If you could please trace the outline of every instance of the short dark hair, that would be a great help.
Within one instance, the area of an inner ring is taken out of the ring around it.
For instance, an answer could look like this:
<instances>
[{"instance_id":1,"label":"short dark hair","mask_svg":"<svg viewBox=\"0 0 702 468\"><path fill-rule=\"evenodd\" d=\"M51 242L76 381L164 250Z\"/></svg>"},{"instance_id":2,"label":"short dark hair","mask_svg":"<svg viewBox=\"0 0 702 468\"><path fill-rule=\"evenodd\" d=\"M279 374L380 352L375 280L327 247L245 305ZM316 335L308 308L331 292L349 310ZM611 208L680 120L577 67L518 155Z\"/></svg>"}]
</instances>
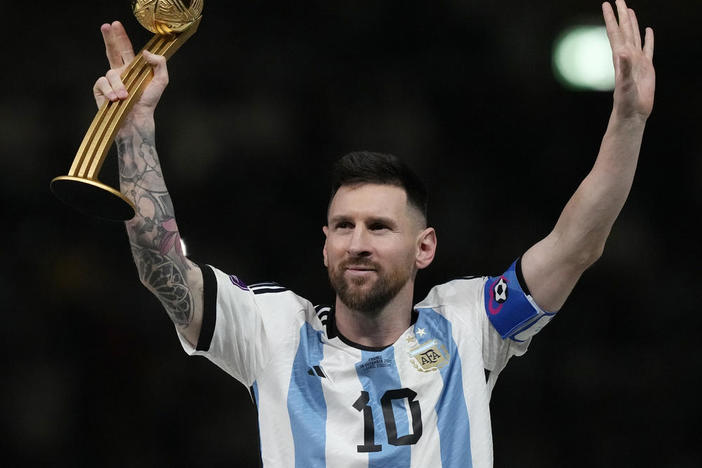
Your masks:
<instances>
[{"instance_id":1,"label":"short dark hair","mask_svg":"<svg viewBox=\"0 0 702 468\"><path fill-rule=\"evenodd\" d=\"M332 184L329 205L340 187L368 183L395 185L404 189L409 203L420 211L427 221L428 198L425 186L416 174L411 170L407 164L395 155L366 151L350 152L337 160L332 169Z\"/></svg>"}]
</instances>

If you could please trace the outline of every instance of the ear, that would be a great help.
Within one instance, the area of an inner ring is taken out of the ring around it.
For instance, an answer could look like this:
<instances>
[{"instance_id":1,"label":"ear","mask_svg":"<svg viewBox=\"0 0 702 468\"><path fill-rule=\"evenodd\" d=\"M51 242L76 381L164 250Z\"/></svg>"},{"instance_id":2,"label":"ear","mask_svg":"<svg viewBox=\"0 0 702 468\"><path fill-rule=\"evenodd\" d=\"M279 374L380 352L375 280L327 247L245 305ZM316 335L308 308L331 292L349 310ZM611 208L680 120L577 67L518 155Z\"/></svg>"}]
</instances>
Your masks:
<instances>
[{"instance_id":1,"label":"ear","mask_svg":"<svg viewBox=\"0 0 702 468\"><path fill-rule=\"evenodd\" d=\"M417 269L423 269L429 266L432 262L435 255L437 244L437 237L434 228L429 227L423 230L419 236L417 242L417 253L415 263Z\"/></svg>"},{"instance_id":2,"label":"ear","mask_svg":"<svg viewBox=\"0 0 702 468\"><path fill-rule=\"evenodd\" d=\"M323 262L325 267L328 267L327 249L326 244L327 244L328 232L329 231L327 226L323 226L323 232L325 236L325 240L323 248Z\"/></svg>"}]
</instances>

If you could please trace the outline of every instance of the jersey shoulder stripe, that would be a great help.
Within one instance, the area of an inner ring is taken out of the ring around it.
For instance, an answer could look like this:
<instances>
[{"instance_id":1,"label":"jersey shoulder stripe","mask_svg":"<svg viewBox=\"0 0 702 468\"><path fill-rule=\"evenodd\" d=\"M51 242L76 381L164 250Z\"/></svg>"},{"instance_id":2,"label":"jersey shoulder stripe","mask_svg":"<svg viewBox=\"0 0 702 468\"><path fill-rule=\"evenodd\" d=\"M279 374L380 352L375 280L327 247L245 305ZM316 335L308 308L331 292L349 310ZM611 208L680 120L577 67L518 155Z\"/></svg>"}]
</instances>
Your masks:
<instances>
[{"instance_id":1,"label":"jersey shoulder stripe","mask_svg":"<svg viewBox=\"0 0 702 468\"><path fill-rule=\"evenodd\" d=\"M273 282L263 282L249 285L249 289L255 294L276 293L287 291L289 289L277 283Z\"/></svg>"},{"instance_id":2,"label":"jersey shoulder stripe","mask_svg":"<svg viewBox=\"0 0 702 468\"><path fill-rule=\"evenodd\" d=\"M329 315L331 310L331 306L325 305L315 305L314 307L316 314L323 326L326 326Z\"/></svg>"},{"instance_id":3,"label":"jersey shoulder stripe","mask_svg":"<svg viewBox=\"0 0 702 468\"><path fill-rule=\"evenodd\" d=\"M275 282L257 282L259 283L254 283L250 285L250 287L254 287L271 286L281 286L279 283Z\"/></svg>"}]
</instances>

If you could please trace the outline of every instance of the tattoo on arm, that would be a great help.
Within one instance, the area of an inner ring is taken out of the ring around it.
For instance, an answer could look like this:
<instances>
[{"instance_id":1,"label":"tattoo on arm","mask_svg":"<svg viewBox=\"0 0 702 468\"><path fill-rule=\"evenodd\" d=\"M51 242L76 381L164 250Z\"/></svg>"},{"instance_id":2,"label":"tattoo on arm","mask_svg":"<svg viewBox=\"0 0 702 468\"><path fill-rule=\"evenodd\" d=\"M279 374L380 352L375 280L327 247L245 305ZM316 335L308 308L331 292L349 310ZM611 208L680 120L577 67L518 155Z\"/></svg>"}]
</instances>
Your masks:
<instances>
[{"instance_id":1,"label":"tattoo on arm","mask_svg":"<svg viewBox=\"0 0 702 468\"><path fill-rule=\"evenodd\" d=\"M166 256L161 255L154 250L136 245L132 243L132 251L140 277L144 283L158 298L165 308L172 321L178 326L187 327L192 319L193 307L193 301L191 292L186 284L184 276L177 263Z\"/></svg>"},{"instance_id":2,"label":"tattoo on arm","mask_svg":"<svg viewBox=\"0 0 702 468\"><path fill-rule=\"evenodd\" d=\"M186 281L186 273L191 268L190 263L183 254L171 199L166 188L155 146L155 135L153 122L138 126L128 121L127 126L118 136L117 143L121 191L134 202L136 209L135 218L126 222L126 226L133 255L142 283L154 293L164 306L171 320L179 327L186 328L192 322L194 307L194 299Z\"/></svg>"}]
</instances>

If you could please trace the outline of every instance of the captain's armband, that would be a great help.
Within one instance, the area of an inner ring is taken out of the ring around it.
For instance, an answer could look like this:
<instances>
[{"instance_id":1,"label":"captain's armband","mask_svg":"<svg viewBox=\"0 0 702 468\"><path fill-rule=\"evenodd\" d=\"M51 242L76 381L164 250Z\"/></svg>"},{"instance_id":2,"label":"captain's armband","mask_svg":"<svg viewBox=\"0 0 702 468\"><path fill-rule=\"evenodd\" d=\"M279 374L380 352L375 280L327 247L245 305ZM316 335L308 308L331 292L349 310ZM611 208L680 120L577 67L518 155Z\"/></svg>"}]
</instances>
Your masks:
<instances>
[{"instance_id":1,"label":"captain's armband","mask_svg":"<svg viewBox=\"0 0 702 468\"><path fill-rule=\"evenodd\" d=\"M484 298L485 310L489 320L502 338L509 338L516 341L524 341L540 331L556 314L544 311L535 303L529 292L521 272L521 258L513 263L503 275L488 278L484 287Z\"/></svg>"}]
</instances>

